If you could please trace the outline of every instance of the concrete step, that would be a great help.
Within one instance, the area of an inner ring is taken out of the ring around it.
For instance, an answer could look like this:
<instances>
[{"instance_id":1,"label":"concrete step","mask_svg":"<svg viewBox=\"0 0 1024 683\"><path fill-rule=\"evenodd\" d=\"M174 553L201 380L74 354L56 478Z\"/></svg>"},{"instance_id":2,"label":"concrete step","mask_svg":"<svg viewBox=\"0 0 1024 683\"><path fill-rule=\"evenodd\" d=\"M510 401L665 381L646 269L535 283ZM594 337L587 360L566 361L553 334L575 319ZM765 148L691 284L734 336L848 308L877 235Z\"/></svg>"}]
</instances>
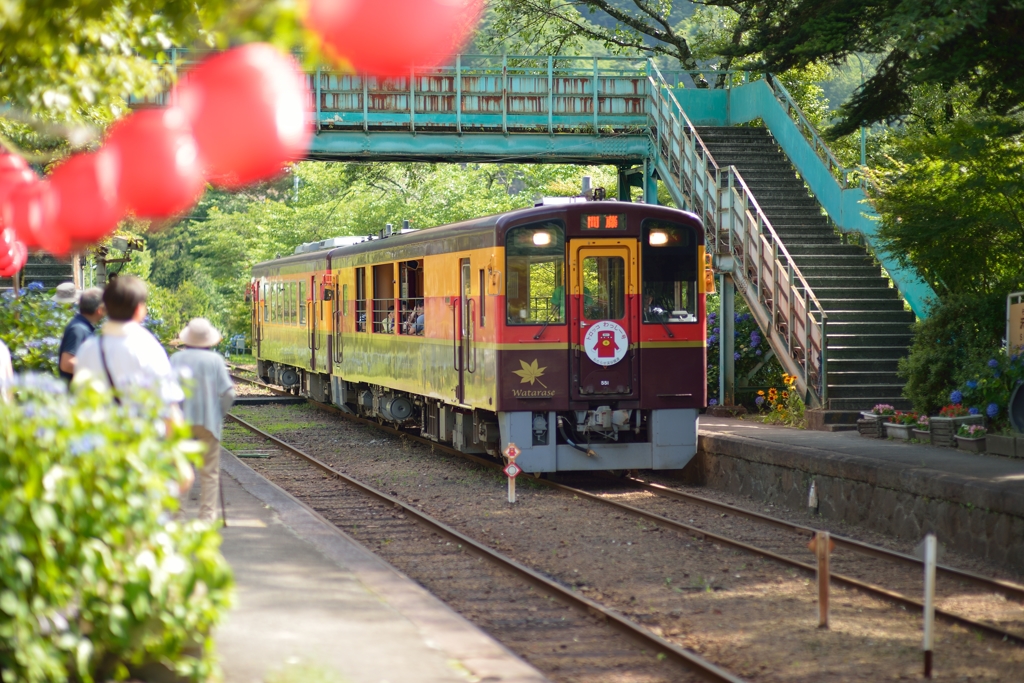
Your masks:
<instances>
[{"instance_id":1,"label":"concrete step","mask_svg":"<svg viewBox=\"0 0 1024 683\"><path fill-rule=\"evenodd\" d=\"M895 360L907 356L907 348L903 346L838 346L830 341L828 349L829 366L833 361L854 360Z\"/></svg>"},{"instance_id":2,"label":"concrete step","mask_svg":"<svg viewBox=\"0 0 1024 683\"><path fill-rule=\"evenodd\" d=\"M820 265L809 264L800 266L802 272L807 279L822 277L836 277L843 278L854 277L858 278L865 277L881 277L881 270L879 266L874 264L866 265L844 265L840 264L834 265Z\"/></svg>"},{"instance_id":3,"label":"concrete step","mask_svg":"<svg viewBox=\"0 0 1024 683\"><path fill-rule=\"evenodd\" d=\"M805 265L810 267L821 266L847 267L856 266L868 267L874 264L867 255L814 255L806 254L797 259L797 263L803 272Z\"/></svg>"},{"instance_id":4,"label":"concrete step","mask_svg":"<svg viewBox=\"0 0 1024 683\"><path fill-rule=\"evenodd\" d=\"M828 395L830 399L872 399L876 403L882 402L891 403L891 397L901 397L903 383L866 384L846 385L835 385L828 383ZM832 408L835 404L830 404Z\"/></svg>"},{"instance_id":5,"label":"concrete step","mask_svg":"<svg viewBox=\"0 0 1024 683\"><path fill-rule=\"evenodd\" d=\"M814 294L818 301L827 313L834 310L867 312L886 311L904 311L904 303L902 299L852 299L848 298L836 299L823 299Z\"/></svg>"},{"instance_id":6,"label":"concrete step","mask_svg":"<svg viewBox=\"0 0 1024 683\"><path fill-rule=\"evenodd\" d=\"M869 372L885 372L895 375L898 369L899 358L833 358L830 351L828 362L828 374L831 382L834 373Z\"/></svg>"},{"instance_id":7,"label":"concrete step","mask_svg":"<svg viewBox=\"0 0 1024 683\"><path fill-rule=\"evenodd\" d=\"M847 335L906 335L911 333L910 325L902 322L832 322L830 317L828 325L827 332L830 339L834 337L843 337Z\"/></svg>"},{"instance_id":8,"label":"concrete step","mask_svg":"<svg viewBox=\"0 0 1024 683\"><path fill-rule=\"evenodd\" d=\"M910 401L899 396L864 398L833 398L830 396L828 401L829 409L834 410L866 411L869 410L879 403L886 403L892 405L899 410L910 410L912 407Z\"/></svg>"},{"instance_id":9,"label":"concrete step","mask_svg":"<svg viewBox=\"0 0 1024 683\"><path fill-rule=\"evenodd\" d=\"M909 327L916 321L916 317L912 312L903 310L881 311L835 310L829 310L827 313L829 329L835 323L873 322L886 323L900 323Z\"/></svg>"},{"instance_id":10,"label":"concrete step","mask_svg":"<svg viewBox=\"0 0 1024 683\"><path fill-rule=\"evenodd\" d=\"M900 299L897 291L886 286L883 282L879 281L872 287L849 288L845 287L828 287L816 286L810 283L816 297L820 301L839 299L857 299L870 300L879 299L883 300L894 299Z\"/></svg>"},{"instance_id":11,"label":"concrete step","mask_svg":"<svg viewBox=\"0 0 1024 683\"><path fill-rule=\"evenodd\" d=\"M912 340L912 334L908 331L902 333L894 331L889 333L875 334L865 333L847 334L833 333L827 330L828 348L865 347L899 347L906 348Z\"/></svg>"},{"instance_id":12,"label":"concrete step","mask_svg":"<svg viewBox=\"0 0 1024 683\"><path fill-rule=\"evenodd\" d=\"M856 371L837 371L830 364L828 371L828 380L831 394L831 388L841 386L848 387L868 385L876 386L883 385L900 385L901 381L894 371L882 371L867 369L860 369Z\"/></svg>"},{"instance_id":13,"label":"concrete step","mask_svg":"<svg viewBox=\"0 0 1024 683\"><path fill-rule=\"evenodd\" d=\"M866 256L867 254L863 247L856 245L852 245L837 243L831 246L810 245L806 245L799 243L794 243L785 245L790 254L795 257L804 256L816 256L820 255L839 256Z\"/></svg>"}]
</instances>

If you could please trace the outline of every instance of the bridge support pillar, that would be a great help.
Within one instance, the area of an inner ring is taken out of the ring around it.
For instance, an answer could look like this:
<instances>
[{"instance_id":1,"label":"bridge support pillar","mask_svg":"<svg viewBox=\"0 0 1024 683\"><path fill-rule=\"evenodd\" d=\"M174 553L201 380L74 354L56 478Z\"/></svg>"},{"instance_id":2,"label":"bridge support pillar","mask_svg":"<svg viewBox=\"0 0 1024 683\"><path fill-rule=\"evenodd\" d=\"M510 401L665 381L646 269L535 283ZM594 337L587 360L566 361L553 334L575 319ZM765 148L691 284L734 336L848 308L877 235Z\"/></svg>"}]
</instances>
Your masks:
<instances>
[{"instance_id":1,"label":"bridge support pillar","mask_svg":"<svg viewBox=\"0 0 1024 683\"><path fill-rule=\"evenodd\" d=\"M644 201L646 204L658 205L658 194L657 177L653 159L645 159L643 165L643 179Z\"/></svg>"},{"instance_id":2,"label":"bridge support pillar","mask_svg":"<svg viewBox=\"0 0 1024 683\"><path fill-rule=\"evenodd\" d=\"M719 275L720 312L719 317L719 383L718 400L720 405L730 406L735 404L735 288L732 279L723 273Z\"/></svg>"},{"instance_id":3,"label":"bridge support pillar","mask_svg":"<svg viewBox=\"0 0 1024 683\"><path fill-rule=\"evenodd\" d=\"M631 203L631 188L634 184L631 177L636 171L627 167L618 167L618 181L617 200Z\"/></svg>"}]
</instances>

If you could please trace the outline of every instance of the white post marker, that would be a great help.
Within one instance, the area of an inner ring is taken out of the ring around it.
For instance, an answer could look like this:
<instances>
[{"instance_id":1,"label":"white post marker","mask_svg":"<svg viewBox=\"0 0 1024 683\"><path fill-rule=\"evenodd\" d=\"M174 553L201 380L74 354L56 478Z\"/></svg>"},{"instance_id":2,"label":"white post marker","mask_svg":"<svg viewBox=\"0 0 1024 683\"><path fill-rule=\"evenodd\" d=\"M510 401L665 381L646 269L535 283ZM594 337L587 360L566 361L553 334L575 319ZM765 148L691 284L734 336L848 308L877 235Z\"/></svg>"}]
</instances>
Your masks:
<instances>
[{"instance_id":1,"label":"white post marker","mask_svg":"<svg viewBox=\"0 0 1024 683\"><path fill-rule=\"evenodd\" d=\"M929 534L925 536L924 553L924 634L923 639L924 661L924 678L932 678L934 628L934 601L937 553L937 542L935 534Z\"/></svg>"},{"instance_id":2,"label":"white post marker","mask_svg":"<svg viewBox=\"0 0 1024 683\"><path fill-rule=\"evenodd\" d=\"M816 553L817 563L818 605L819 619L819 628L829 628L830 604L830 553L834 548L834 543L830 538L829 531L818 531L809 543L808 548Z\"/></svg>"},{"instance_id":3,"label":"white post marker","mask_svg":"<svg viewBox=\"0 0 1024 683\"><path fill-rule=\"evenodd\" d=\"M509 461L503 471L508 478L508 501L511 505L516 502L515 489L515 478L520 474L522 470L515 462L515 460L521 452L515 444L510 442L504 453L505 456Z\"/></svg>"}]
</instances>

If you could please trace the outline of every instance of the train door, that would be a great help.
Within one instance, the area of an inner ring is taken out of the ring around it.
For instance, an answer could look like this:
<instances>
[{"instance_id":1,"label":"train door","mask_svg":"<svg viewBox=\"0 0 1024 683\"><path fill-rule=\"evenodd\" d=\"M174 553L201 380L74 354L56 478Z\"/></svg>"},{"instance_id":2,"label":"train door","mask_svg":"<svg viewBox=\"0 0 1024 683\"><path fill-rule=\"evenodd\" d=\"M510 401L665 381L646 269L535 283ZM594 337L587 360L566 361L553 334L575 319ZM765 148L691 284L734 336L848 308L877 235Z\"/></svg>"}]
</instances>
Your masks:
<instances>
[{"instance_id":1,"label":"train door","mask_svg":"<svg viewBox=\"0 0 1024 683\"><path fill-rule=\"evenodd\" d=\"M263 294L263 286L262 282L258 281L252 285L252 347L254 355L258 358L261 357L261 343L263 336L263 321L265 306Z\"/></svg>"},{"instance_id":2,"label":"train door","mask_svg":"<svg viewBox=\"0 0 1024 683\"><path fill-rule=\"evenodd\" d=\"M639 338L638 303L635 298L638 288L638 272L635 248L626 244L603 245L597 242L573 243L572 255L573 281L573 321L571 326L573 395L576 399L607 397L611 399L625 399L639 395L636 355L631 347Z\"/></svg>"},{"instance_id":3,"label":"train door","mask_svg":"<svg viewBox=\"0 0 1024 683\"><path fill-rule=\"evenodd\" d=\"M466 374L474 371L472 360L472 346L473 326L471 316L471 272L469 259L460 259L460 293L457 301L456 322L456 347L455 358L458 375L458 385L456 391L456 399L461 402L465 401L465 390Z\"/></svg>"},{"instance_id":4,"label":"train door","mask_svg":"<svg viewBox=\"0 0 1024 683\"><path fill-rule=\"evenodd\" d=\"M309 366L311 370L315 371L316 367L316 354L318 327L317 320L317 294L316 279L315 275L310 275L309 296L306 303L307 309L307 344L309 351Z\"/></svg>"},{"instance_id":5,"label":"train door","mask_svg":"<svg viewBox=\"0 0 1024 683\"><path fill-rule=\"evenodd\" d=\"M347 312L347 284L343 287L340 283L336 283L334 288L333 299L333 342L332 357L334 365L341 365L343 361L343 317ZM345 296L342 296L344 290Z\"/></svg>"}]
</instances>

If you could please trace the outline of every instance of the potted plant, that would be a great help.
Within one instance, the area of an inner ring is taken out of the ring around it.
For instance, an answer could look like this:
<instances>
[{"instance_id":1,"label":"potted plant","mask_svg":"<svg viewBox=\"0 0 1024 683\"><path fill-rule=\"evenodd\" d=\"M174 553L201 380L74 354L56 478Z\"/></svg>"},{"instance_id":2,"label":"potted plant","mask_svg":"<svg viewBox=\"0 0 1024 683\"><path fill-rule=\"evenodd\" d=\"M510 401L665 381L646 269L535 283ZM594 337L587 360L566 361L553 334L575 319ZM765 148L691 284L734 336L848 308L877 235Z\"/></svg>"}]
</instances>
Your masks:
<instances>
[{"instance_id":1,"label":"potted plant","mask_svg":"<svg viewBox=\"0 0 1024 683\"><path fill-rule=\"evenodd\" d=\"M930 423L930 418L925 415L919 416L916 424L911 428L915 439L929 444L931 440Z\"/></svg>"},{"instance_id":2,"label":"potted plant","mask_svg":"<svg viewBox=\"0 0 1024 683\"><path fill-rule=\"evenodd\" d=\"M986 449L988 453L1010 457L1015 457L1015 439L1013 433L1006 428L999 433L990 433L986 435Z\"/></svg>"},{"instance_id":3,"label":"potted plant","mask_svg":"<svg viewBox=\"0 0 1024 683\"><path fill-rule=\"evenodd\" d=\"M870 419L877 420L884 417L889 417L895 415L897 411L894 407L888 404L877 404L869 411L862 411L861 415L866 419Z\"/></svg>"},{"instance_id":4,"label":"potted plant","mask_svg":"<svg viewBox=\"0 0 1024 683\"><path fill-rule=\"evenodd\" d=\"M985 452L986 430L983 425L973 424L962 424L959 427L955 436L958 448L972 452Z\"/></svg>"},{"instance_id":5,"label":"potted plant","mask_svg":"<svg viewBox=\"0 0 1024 683\"><path fill-rule=\"evenodd\" d=\"M918 418L918 414L914 412L908 412L896 411L884 425L886 433L889 438L900 440L909 440L912 427L917 423Z\"/></svg>"},{"instance_id":6,"label":"potted plant","mask_svg":"<svg viewBox=\"0 0 1024 683\"><path fill-rule=\"evenodd\" d=\"M951 403L940 410L940 415L930 419L931 440L933 445L948 447L953 447L957 445L955 438L957 431L961 425L966 424L984 425L984 417L979 414L974 414L962 404L962 395L960 391L953 391L950 397Z\"/></svg>"}]
</instances>

